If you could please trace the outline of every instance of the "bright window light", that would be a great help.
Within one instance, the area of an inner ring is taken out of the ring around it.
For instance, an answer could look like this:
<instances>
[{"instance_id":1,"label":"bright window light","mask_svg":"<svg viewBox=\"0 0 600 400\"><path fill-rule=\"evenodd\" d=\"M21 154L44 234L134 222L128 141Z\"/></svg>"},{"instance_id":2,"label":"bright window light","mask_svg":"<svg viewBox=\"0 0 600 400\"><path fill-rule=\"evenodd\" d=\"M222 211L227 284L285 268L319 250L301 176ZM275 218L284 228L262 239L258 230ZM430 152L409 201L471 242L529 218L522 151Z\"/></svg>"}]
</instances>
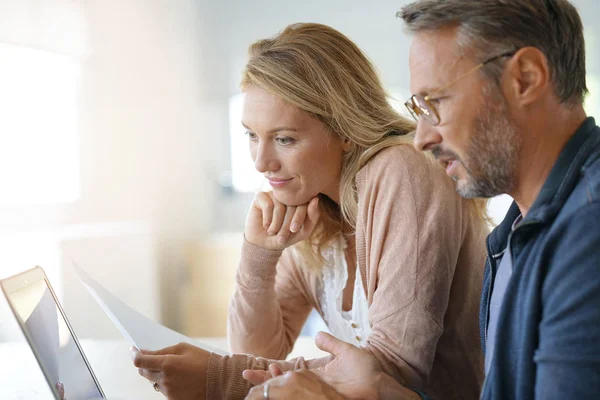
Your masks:
<instances>
[{"instance_id":1,"label":"bright window light","mask_svg":"<svg viewBox=\"0 0 600 400\"><path fill-rule=\"evenodd\" d=\"M589 92L587 96L584 104L586 112L588 116L593 116L600 119L600 76L591 76L587 76L586 81Z\"/></svg>"},{"instance_id":2,"label":"bright window light","mask_svg":"<svg viewBox=\"0 0 600 400\"><path fill-rule=\"evenodd\" d=\"M80 195L79 144L76 124L77 116L77 88L78 62L70 57L24 47L0 44L0 145L0 205L17 205L63 203L75 201Z\"/></svg>"},{"instance_id":3,"label":"bright window light","mask_svg":"<svg viewBox=\"0 0 600 400\"><path fill-rule=\"evenodd\" d=\"M389 95L388 96L388 101L396 111L405 117L409 118L412 121L414 121L413 117L409 113L405 105L406 100L410 97L410 93L408 90L401 88L394 88L388 91Z\"/></svg>"},{"instance_id":4,"label":"bright window light","mask_svg":"<svg viewBox=\"0 0 600 400\"><path fill-rule=\"evenodd\" d=\"M229 107L230 145L231 151L232 185L237 192L256 192L260 190L269 190L268 184L262 175L255 168L249 152L248 138L245 134L246 130L241 123L243 111L243 93L234 95L230 98Z\"/></svg>"},{"instance_id":5,"label":"bright window light","mask_svg":"<svg viewBox=\"0 0 600 400\"><path fill-rule=\"evenodd\" d=\"M586 76L586 82L589 92L585 99L584 107L588 116L593 116L597 119L600 118L600 77L597 73L600 67L598 64L600 60L597 56L598 40L597 32L586 30L585 32L586 54L586 70L591 73Z\"/></svg>"}]
</instances>

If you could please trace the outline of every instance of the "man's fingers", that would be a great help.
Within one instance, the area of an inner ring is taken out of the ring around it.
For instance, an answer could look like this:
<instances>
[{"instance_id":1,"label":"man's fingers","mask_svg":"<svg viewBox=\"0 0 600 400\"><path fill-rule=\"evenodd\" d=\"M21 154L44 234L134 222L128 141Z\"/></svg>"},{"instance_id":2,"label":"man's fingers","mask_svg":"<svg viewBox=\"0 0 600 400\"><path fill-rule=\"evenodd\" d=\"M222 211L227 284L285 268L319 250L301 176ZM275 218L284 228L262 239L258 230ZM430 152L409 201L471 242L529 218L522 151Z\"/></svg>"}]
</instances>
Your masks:
<instances>
[{"instance_id":1,"label":"man's fingers","mask_svg":"<svg viewBox=\"0 0 600 400\"><path fill-rule=\"evenodd\" d=\"M270 400L281 400L290 399L289 389L284 387L279 387L270 385L268 395ZM260 400L265 399L264 394L264 385L260 385L252 388L245 400ZM292 397L295 399L298 397Z\"/></svg>"},{"instance_id":2,"label":"man's fingers","mask_svg":"<svg viewBox=\"0 0 600 400\"><path fill-rule=\"evenodd\" d=\"M243 378L248 381L255 385L259 385L265 382L271 378L270 372L262 370L244 370L242 374Z\"/></svg>"},{"instance_id":3,"label":"man's fingers","mask_svg":"<svg viewBox=\"0 0 600 400\"><path fill-rule=\"evenodd\" d=\"M338 355L344 351L352 349L356 347L337 339L331 335L327 333L323 332L318 332L315 338L315 342L318 348L329 353L334 356Z\"/></svg>"}]
</instances>

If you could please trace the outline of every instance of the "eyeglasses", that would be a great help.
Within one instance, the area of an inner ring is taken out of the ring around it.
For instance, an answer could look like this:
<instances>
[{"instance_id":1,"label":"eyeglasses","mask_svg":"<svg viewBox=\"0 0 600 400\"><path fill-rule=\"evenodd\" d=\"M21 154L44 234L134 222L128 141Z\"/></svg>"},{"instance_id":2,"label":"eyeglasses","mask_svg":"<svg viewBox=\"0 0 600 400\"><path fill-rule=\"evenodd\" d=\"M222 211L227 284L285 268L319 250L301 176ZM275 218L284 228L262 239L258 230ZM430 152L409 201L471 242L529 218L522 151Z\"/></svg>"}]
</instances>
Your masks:
<instances>
[{"instance_id":1,"label":"eyeglasses","mask_svg":"<svg viewBox=\"0 0 600 400\"><path fill-rule=\"evenodd\" d=\"M432 100L436 100L430 95L426 95L416 94L411 96L409 100L405 104L408 110L415 120L418 121L421 116L429 123L434 126L440 124L440 119L439 114L432 102ZM511 57L515 54L517 50L514 51L503 53L486 60L472 68L462 75L452 81L435 92L440 92L446 89L461 79L482 68L489 63L493 62L505 57Z\"/></svg>"}]
</instances>

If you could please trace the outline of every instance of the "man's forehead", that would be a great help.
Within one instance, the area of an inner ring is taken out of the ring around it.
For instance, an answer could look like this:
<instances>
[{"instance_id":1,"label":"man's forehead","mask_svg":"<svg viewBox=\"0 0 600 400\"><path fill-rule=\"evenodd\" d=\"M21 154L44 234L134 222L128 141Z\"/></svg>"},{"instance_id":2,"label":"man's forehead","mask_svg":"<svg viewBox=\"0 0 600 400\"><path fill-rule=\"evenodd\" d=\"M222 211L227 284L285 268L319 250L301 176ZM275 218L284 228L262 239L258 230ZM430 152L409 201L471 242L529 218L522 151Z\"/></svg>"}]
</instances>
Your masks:
<instances>
[{"instance_id":1,"label":"man's forehead","mask_svg":"<svg viewBox=\"0 0 600 400\"><path fill-rule=\"evenodd\" d=\"M420 32L414 35L410 49L409 62L411 81L411 89L412 93L428 94L446 84L450 78L454 76L458 64L461 60L457 35L457 28L451 27L437 30L431 30Z\"/></svg>"}]
</instances>

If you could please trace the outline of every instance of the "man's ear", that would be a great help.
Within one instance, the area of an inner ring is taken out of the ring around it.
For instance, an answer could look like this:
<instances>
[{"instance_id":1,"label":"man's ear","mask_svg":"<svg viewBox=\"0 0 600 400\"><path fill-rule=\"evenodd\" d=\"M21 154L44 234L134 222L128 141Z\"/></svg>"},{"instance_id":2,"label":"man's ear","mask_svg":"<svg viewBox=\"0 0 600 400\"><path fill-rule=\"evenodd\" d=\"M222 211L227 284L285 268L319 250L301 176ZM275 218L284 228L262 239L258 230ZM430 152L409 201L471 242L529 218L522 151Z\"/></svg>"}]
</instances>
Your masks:
<instances>
[{"instance_id":1,"label":"man's ear","mask_svg":"<svg viewBox=\"0 0 600 400\"><path fill-rule=\"evenodd\" d=\"M524 47L517 51L515 54L507 63L505 72L508 76L510 80L507 87L509 94L513 99L515 104L522 106L528 106L534 103L549 90L552 90L547 58L540 50L534 47Z\"/></svg>"}]
</instances>

